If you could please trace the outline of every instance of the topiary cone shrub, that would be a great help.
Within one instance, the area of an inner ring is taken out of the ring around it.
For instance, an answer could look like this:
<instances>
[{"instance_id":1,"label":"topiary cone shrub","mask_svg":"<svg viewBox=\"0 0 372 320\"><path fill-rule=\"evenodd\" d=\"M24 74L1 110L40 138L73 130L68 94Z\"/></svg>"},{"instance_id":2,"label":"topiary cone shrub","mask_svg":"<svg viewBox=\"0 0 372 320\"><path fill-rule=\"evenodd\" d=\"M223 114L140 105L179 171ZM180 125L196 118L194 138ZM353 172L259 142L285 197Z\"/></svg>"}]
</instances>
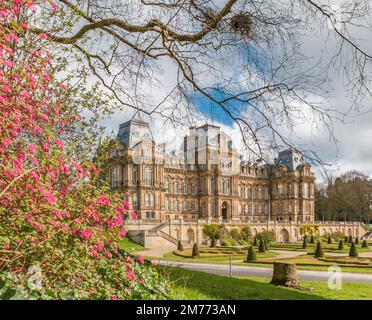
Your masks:
<instances>
[{"instance_id":1,"label":"topiary cone shrub","mask_svg":"<svg viewBox=\"0 0 372 320\"><path fill-rule=\"evenodd\" d=\"M343 250L344 248L344 243L342 239L339 241L338 248L338 250Z\"/></svg>"},{"instance_id":2,"label":"topiary cone shrub","mask_svg":"<svg viewBox=\"0 0 372 320\"><path fill-rule=\"evenodd\" d=\"M322 242L318 241L315 252L314 251L314 255L316 258L323 257L324 255L324 254L321 243Z\"/></svg>"},{"instance_id":3,"label":"topiary cone shrub","mask_svg":"<svg viewBox=\"0 0 372 320\"><path fill-rule=\"evenodd\" d=\"M363 240L362 246L360 247L364 248L368 248L368 244L367 240Z\"/></svg>"},{"instance_id":4,"label":"topiary cone shrub","mask_svg":"<svg viewBox=\"0 0 372 320\"><path fill-rule=\"evenodd\" d=\"M310 243L312 244L316 243L315 242L314 236L312 235L311 234Z\"/></svg>"},{"instance_id":5,"label":"topiary cone shrub","mask_svg":"<svg viewBox=\"0 0 372 320\"><path fill-rule=\"evenodd\" d=\"M348 241L348 237L346 235L344 241L346 244Z\"/></svg>"},{"instance_id":6,"label":"topiary cone shrub","mask_svg":"<svg viewBox=\"0 0 372 320\"><path fill-rule=\"evenodd\" d=\"M258 250L260 253L264 253L265 251L265 246L263 240L260 240L259 242L259 246Z\"/></svg>"},{"instance_id":7,"label":"topiary cone shrub","mask_svg":"<svg viewBox=\"0 0 372 320\"><path fill-rule=\"evenodd\" d=\"M198 257L200 256L199 249L197 243L195 243L192 249L192 256L193 258Z\"/></svg>"},{"instance_id":8,"label":"topiary cone shrub","mask_svg":"<svg viewBox=\"0 0 372 320\"><path fill-rule=\"evenodd\" d=\"M269 250L268 241L266 240L264 240L264 247L265 251L268 251Z\"/></svg>"},{"instance_id":9,"label":"topiary cone shrub","mask_svg":"<svg viewBox=\"0 0 372 320\"><path fill-rule=\"evenodd\" d=\"M180 251L184 251L184 250L181 240L179 240L178 243L177 250Z\"/></svg>"},{"instance_id":10,"label":"topiary cone shrub","mask_svg":"<svg viewBox=\"0 0 372 320\"><path fill-rule=\"evenodd\" d=\"M359 244L359 238L357 236L355 239L355 244Z\"/></svg>"},{"instance_id":11,"label":"topiary cone shrub","mask_svg":"<svg viewBox=\"0 0 372 320\"><path fill-rule=\"evenodd\" d=\"M332 240L331 236L328 236L327 242L328 244L332 244Z\"/></svg>"},{"instance_id":12,"label":"topiary cone shrub","mask_svg":"<svg viewBox=\"0 0 372 320\"><path fill-rule=\"evenodd\" d=\"M348 238L348 242L351 244L353 241L352 242L352 237L351 234Z\"/></svg>"},{"instance_id":13,"label":"topiary cone shrub","mask_svg":"<svg viewBox=\"0 0 372 320\"><path fill-rule=\"evenodd\" d=\"M247 261L256 261L257 259L254 248L252 247L254 246L250 246L248 249L247 257Z\"/></svg>"},{"instance_id":14,"label":"topiary cone shrub","mask_svg":"<svg viewBox=\"0 0 372 320\"><path fill-rule=\"evenodd\" d=\"M351 246L349 252L349 256L352 257L358 257L358 254L356 246L354 240L351 244Z\"/></svg>"},{"instance_id":15,"label":"topiary cone shrub","mask_svg":"<svg viewBox=\"0 0 372 320\"><path fill-rule=\"evenodd\" d=\"M304 237L302 245L302 248L305 249L307 248L307 241L306 237Z\"/></svg>"},{"instance_id":16,"label":"topiary cone shrub","mask_svg":"<svg viewBox=\"0 0 372 320\"><path fill-rule=\"evenodd\" d=\"M254 238L252 246L253 245L254 246L258 246L257 238L255 236Z\"/></svg>"}]
</instances>

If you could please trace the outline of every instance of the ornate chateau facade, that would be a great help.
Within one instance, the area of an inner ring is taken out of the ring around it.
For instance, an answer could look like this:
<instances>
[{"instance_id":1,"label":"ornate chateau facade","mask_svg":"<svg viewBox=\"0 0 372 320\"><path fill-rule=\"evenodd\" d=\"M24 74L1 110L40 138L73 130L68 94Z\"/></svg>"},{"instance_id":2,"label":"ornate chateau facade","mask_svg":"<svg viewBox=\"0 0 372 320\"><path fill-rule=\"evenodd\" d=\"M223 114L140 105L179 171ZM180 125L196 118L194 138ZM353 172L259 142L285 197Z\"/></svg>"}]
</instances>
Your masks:
<instances>
[{"instance_id":1,"label":"ornate chateau facade","mask_svg":"<svg viewBox=\"0 0 372 320\"><path fill-rule=\"evenodd\" d=\"M243 160L232 145L232 139L217 126L206 124L202 126L190 128L190 132L184 139L182 150L177 154L166 153L164 144L158 144L153 140L149 124L141 120L134 119L120 125L117 137L120 143L111 152L106 174L109 179L112 188L126 192L129 201L139 217L139 221L129 221L127 225L131 235L144 245L147 237L159 237L174 244L180 239L190 243L204 241L201 230L202 225L206 223L224 223L229 226L244 225L266 225L262 230L255 228L255 232L270 229L278 233L278 237L283 241L297 240L300 236L299 229L276 231L277 226L286 225L297 226L308 223L314 223L314 185L315 177L309 164L305 162L303 156L294 150L286 150L279 153L278 157L272 165L252 163Z\"/></svg>"}]
</instances>

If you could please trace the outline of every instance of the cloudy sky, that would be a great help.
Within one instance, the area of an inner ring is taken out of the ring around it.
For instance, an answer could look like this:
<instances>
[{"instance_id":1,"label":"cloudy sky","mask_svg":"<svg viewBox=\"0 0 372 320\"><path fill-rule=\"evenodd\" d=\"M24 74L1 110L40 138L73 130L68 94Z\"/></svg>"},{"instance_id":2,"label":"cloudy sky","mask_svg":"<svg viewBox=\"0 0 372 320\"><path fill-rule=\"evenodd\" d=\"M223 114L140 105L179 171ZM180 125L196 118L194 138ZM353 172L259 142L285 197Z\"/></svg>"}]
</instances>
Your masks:
<instances>
[{"instance_id":1,"label":"cloudy sky","mask_svg":"<svg viewBox=\"0 0 372 320\"><path fill-rule=\"evenodd\" d=\"M319 122L319 118L310 115L297 122L291 131L288 127L279 125L276 129L293 140L300 148L314 150L326 164L330 164L326 168L332 176L337 176L348 170L359 170L372 177L372 98L367 96L359 100L358 104L350 111L350 107L353 102L353 96L345 78L344 66L335 64L328 70L327 81L319 84L318 90L314 90L311 100L330 105L340 115L330 123L334 140L330 136L329 131ZM323 65L329 62L337 48L337 37L330 26L325 22L302 31L299 37L299 53L307 58L296 67L287 72L301 73L305 71L309 74L317 75L325 70ZM236 124L219 108L202 96L192 93L192 99L195 125L207 122L219 125L232 136L236 147L241 148L241 136ZM149 121L153 131L154 137L158 142L165 142L176 147L181 143L183 137L187 132L189 122L183 126L168 122L158 116L148 117L142 115L143 120ZM162 71L158 78L161 85L157 87L141 87L154 102L161 101L175 84L177 72L176 66L170 62L165 60L160 62ZM224 66L226 73L232 73L231 78L238 79L248 70L239 70L239 62L250 57L251 52L238 52L233 60L227 57L226 61L220 60L220 65ZM372 55L372 30L355 26L348 29L350 36L356 38L360 47L367 52ZM110 119L105 119L102 123L107 129L107 133L116 132L120 123L125 122L133 116L131 109L115 113ZM251 89L264 81L264 72L250 82L242 80L239 84ZM235 101L235 108L239 108L239 114L245 116L248 111L248 107ZM206 74L200 79L206 87L212 81ZM182 120L183 113L186 117L188 110L181 107L177 112ZM368 76L372 77L371 62L368 63L365 71ZM336 1L333 7L336 13L342 6L341 1ZM348 61L347 56L352 53L346 49L344 61ZM306 107L297 102L299 107L306 113ZM365 22L371 24L372 12ZM346 18L341 13L338 17L341 21ZM257 64L252 68L253 74L257 68ZM263 55L263 59L271 57Z\"/></svg>"}]
</instances>

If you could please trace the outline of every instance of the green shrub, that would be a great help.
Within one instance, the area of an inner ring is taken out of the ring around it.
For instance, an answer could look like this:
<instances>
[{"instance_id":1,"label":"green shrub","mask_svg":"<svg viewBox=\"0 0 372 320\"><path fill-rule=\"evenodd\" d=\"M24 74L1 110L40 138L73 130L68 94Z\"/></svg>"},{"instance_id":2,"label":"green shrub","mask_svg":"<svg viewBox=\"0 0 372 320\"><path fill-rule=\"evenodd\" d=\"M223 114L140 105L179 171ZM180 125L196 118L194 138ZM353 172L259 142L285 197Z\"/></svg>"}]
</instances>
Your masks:
<instances>
[{"instance_id":1,"label":"green shrub","mask_svg":"<svg viewBox=\"0 0 372 320\"><path fill-rule=\"evenodd\" d=\"M232 246L238 246L239 244L239 242L233 239L232 242Z\"/></svg>"},{"instance_id":2,"label":"green shrub","mask_svg":"<svg viewBox=\"0 0 372 320\"><path fill-rule=\"evenodd\" d=\"M245 240L241 239L237 241L239 244L240 245L246 245L249 243Z\"/></svg>"},{"instance_id":3,"label":"green shrub","mask_svg":"<svg viewBox=\"0 0 372 320\"><path fill-rule=\"evenodd\" d=\"M367 240L363 240L362 246L360 247L364 248L368 248L368 244Z\"/></svg>"},{"instance_id":4,"label":"green shrub","mask_svg":"<svg viewBox=\"0 0 372 320\"><path fill-rule=\"evenodd\" d=\"M193 258L198 257L200 256L199 249L197 243L195 243L192 249L192 256Z\"/></svg>"},{"instance_id":5,"label":"green shrub","mask_svg":"<svg viewBox=\"0 0 372 320\"><path fill-rule=\"evenodd\" d=\"M344 242L347 243L348 241L348 237L346 235L344 238Z\"/></svg>"},{"instance_id":6,"label":"green shrub","mask_svg":"<svg viewBox=\"0 0 372 320\"><path fill-rule=\"evenodd\" d=\"M247 261L253 261L257 260L254 248L252 247L254 246L250 246L248 249L247 257Z\"/></svg>"},{"instance_id":7,"label":"green shrub","mask_svg":"<svg viewBox=\"0 0 372 320\"><path fill-rule=\"evenodd\" d=\"M348 239L348 242L351 244L353 241L351 234Z\"/></svg>"},{"instance_id":8,"label":"green shrub","mask_svg":"<svg viewBox=\"0 0 372 320\"><path fill-rule=\"evenodd\" d=\"M344 248L344 243L342 239L340 241L339 239L338 250L343 250Z\"/></svg>"},{"instance_id":9,"label":"green shrub","mask_svg":"<svg viewBox=\"0 0 372 320\"><path fill-rule=\"evenodd\" d=\"M332 240L331 236L328 236L327 242L328 244L332 244Z\"/></svg>"},{"instance_id":10,"label":"green shrub","mask_svg":"<svg viewBox=\"0 0 372 320\"><path fill-rule=\"evenodd\" d=\"M178 241L178 246L177 247L178 251L184 251L184 250L181 240Z\"/></svg>"},{"instance_id":11,"label":"green shrub","mask_svg":"<svg viewBox=\"0 0 372 320\"><path fill-rule=\"evenodd\" d=\"M249 241L251 238L252 237L251 228L247 226L246 226L242 228L241 231L242 240L247 241Z\"/></svg>"},{"instance_id":12,"label":"green shrub","mask_svg":"<svg viewBox=\"0 0 372 320\"><path fill-rule=\"evenodd\" d=\"M359 238L357 236L355 239L355 244L359 244Z\"/></svg>"},{"instance_id":13,"label":"green shrub","mask_svg":"<svg viewBox=\"0 0 372 320\"><path fill-rule=\"evenodd\" d=\"M332 238L337 242L339 242L340 239L344 239L344 234L342 232L338 231L334 232L331 235Z\"/></svg>"},{"instance_id":14,"label":"green shrub","mask_svg":"<svg viewBox=\"0 0 372 320\"><path fill-rule=\"evenodd\" d=\"M316 258L323 257L324 255L324 254L321 243L322 242L318 241L315 252L314 251L314 255Z\"/></svg>"},{"instance_id":15,"label":"green shrub","mask_svg":"<svg viewBox=\"0 0 372 320\"><path fill-rule=\"evenodd\" d=\"M268 241L264 240L264 247L265 251L268 251L269 250Z\"/></svg>"},{"instance_id":16,"label":"green shrub","mask_svg":"<svg viewBox=\"0 0 372 320\"><path fill-rule=\"evenodd\" d=\"M264 253L265 252L265 248L264 241L261 239L259 242L259 246L258 250L260 253Z\"/></svg>"},{"instance_id":17,"label":"green shrub","mask_svg":"<svg viewBox=\"0 0 372 320\"><path fill-rule=\"evenodd\" d=\"M221 246L232 246L233 244L233 240L229 239L223 239L225 240L221 240Z\"/></svg>"},{"instance_id":18,"label":"green shrub","mask_svg":"<svg viewBox=\"0 0 372 320\"><path fill-rule=\"evenodd\" d=\"M259 246L258 245L257 237L254 237L253 244L251 245L255 246Z\"/></svg>"},{"instance_id":19,"label":"green shrub","mask_svg":"<svg viewBox=\"0 0 372 320\"><path fill-rule=\"evenodd\" d=\"M308 238L304 237L302 245L302 248L305 249L307 248L307 239Z\"/></svg>"},{"instance_id":20,"label":"green shrub","mask_svg":"<svg viewBox=\"0 0 372 320\"><path fill-rule=\"evenodd\" d=\"M310 243L312 244L316 243L315 242L314 236L312 235L311 234Z\"/></svg>"},{"instance_id":21,"label":"green shrub","mask_svg":"<svg viewBox=\"0 0 372 320\"><path fill-rule=\"evenodd\" d=\"M238 240L242 238L242 236L241 232L238 228L234 228L229 231L230 237L234 240Z\"/></svg>"},{"instance_id":22,"label":"green shrub","mask_svg":"<svg viewBox=\"0 0 372 320\"><path fill-rule=\"evenodd\" d=\"M349 256L352 257L358 257L358 254L356 246L354 241L352 241L349 252Z\"/></svg>"},{"instance_id":23,"label":"green shrub","mask_svg":"<svg viewBox=\"0 0 372 320\"><path fill-rule=\"evenodd\" d=\"M272 231L264 230L266 231L259 232L257 235L257 239L260 240L265 240L269 242L274 242L276 239L275 233Z\"/></svg>"},{"instance_id":24,"label":"green shrub","mask_svg":"<svg viewBox=\"0 0 372 320\"><path fill-rule=\"evenodd\" d=\"M211 242L211 247L215 247L216 245L216 239L223 239L223 235L225 231L224 228L226 228L222 225L216 224L207 224L203 226L203 232L206 236L210 238Z\"/></svg>"}]
</instances>

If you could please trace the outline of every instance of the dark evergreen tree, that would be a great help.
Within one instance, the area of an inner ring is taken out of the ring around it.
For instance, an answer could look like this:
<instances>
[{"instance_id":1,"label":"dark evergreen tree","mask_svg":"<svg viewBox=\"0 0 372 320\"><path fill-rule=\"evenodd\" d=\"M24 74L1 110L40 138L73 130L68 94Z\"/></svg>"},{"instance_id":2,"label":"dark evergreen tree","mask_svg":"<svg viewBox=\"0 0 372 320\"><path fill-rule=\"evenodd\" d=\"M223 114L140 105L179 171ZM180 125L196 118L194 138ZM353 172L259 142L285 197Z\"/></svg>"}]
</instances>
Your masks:
<instances>
[{"instance_id":1,"label":"dark evergreen tree","mask_svg":"<svg viewBox=\"0 0 372 320\"><path fill-rule=\"evenodd\" d=\"M255 247L251 246L248 249L247 257L247 261L253 261L257 260L254 248Z\"/></svg>"},{"instance_id":2,"label":"dark evergreen tree","mask_svg":"<svg viewBox=\"0 0 372 320\"><path fill-rule=\"evenodd\" d=\"M199 249L197 243L195 243L192 249L192 255L193 259L194 257L198 257L200 256Z\"/></svg>"},{"instance_id":3,"label":"dark evergreen tree","mask_svg":"<svg viewBox=\"0 0 372 320\"><path fill-rule=\"evenodd\" d=\"M314 255L316 258L323 257L324 255L324 254L321 243L322 242L318 241L315 252L314 251Z\"/></svg>"},{"instance_id":4,"label":"dark evergreen tree","mask_svg":"<svg viewBox=\"0 0 372 320\"><path fill-rule=\"evenodd\" d=\"M312 244L316 243L315 242L314 236L312 235L311 234L310 243Z\"/></svg>"},{"instance_id":5,"label":"dark evergreen tree","mask_svg":"<svg viewBox=\"0 0 372 320\"><path fill-rule=\"evenodd\" d=\"M257 250L261 253L264 253L265 251L265 246L263 240L260 240L259 243L259 250Z\"/></svg>"},{"instance_id":6,"label":"dark evergreen tree","mask_svg":"<svg viewBox=\"0 0 372 320\"><path fill-rule=\"evenodd\" d=\"M348 239L348 242L351 244L353 241L351 234Z\"/></svg>"},{"instance_id":7,"label":"dark evergreen tree","mask_svg":"<svg viewBox=\"0 0 372 320\"><path fill-rule=\"evenodd\" d=\"M307 248L307 241L306 237L304 237L302 245L302 248L305 249Z\"/></svg>"},{"instance_id":8,"label":"dark evergreen tree","mask_svg":"<svg viewBox=\"0 0 372 320\"><path fill-rule=\"evenodd\" d=\"M254 237L253 244L253 246L258 246L257 237Z\"/></svg>"},{"instance_id":9,"label":"dark evergreen tree","mask_svg":"<svg viewBox=\"0 0 372 320\"><path fill-rule=\"evenodd\" d=\"M355 239L355 243L356 245L359 244L359 238L357 236Z\"/></svg>"},{"instance_id":10,"label":"dark evergreen tree","mask_svg":"<svg viewBox=\"0 0 372 320\"><path fill-rule=\"evenodd\" d=\"M363 240L362 246L360 247L364 248L368 248L368 244L367 240Z\"/></svg>"},{"instance_id":11,"label":"dark evergreen tree","mask_svg":"<svg viewBox=\"0 0 372 320\"><path fill-rule=\"evenodd\" d=\"M358 254L356 246L354 241L352 241L349 252L349 256L352 257L358 257Z\"/></svg>"},{"instance_id":12,"label":"dark evergreen tree","mask_svg":"<svg viewBox=\"0 0 372 320\"><path fill-rule=\"evenodd\" d=\"M178 251L183 251L184 250L181 240L178 241L178 246L177 247Z\"/></svg>"},{"instance_id":13,"label":"dark evergreen tree","mask_svg":"<svg viewBox=\"0 0 372 320\"><path fill-rule=\"evenodd\" d=\"M342 239L340 241L339 239L338 250L343 250L344 248L344 243Z\"/></svg>"},{"instance_id":14,"label":"dark evergreen tree","mask_svg":"<svg viewBox=\"0 0 372 320\"><path fill-rule=\"evenodd\" d=\"M327 241L328 244L332 244L332 239L330 235L329 234Z\"/></svg>"}]
</instances>

